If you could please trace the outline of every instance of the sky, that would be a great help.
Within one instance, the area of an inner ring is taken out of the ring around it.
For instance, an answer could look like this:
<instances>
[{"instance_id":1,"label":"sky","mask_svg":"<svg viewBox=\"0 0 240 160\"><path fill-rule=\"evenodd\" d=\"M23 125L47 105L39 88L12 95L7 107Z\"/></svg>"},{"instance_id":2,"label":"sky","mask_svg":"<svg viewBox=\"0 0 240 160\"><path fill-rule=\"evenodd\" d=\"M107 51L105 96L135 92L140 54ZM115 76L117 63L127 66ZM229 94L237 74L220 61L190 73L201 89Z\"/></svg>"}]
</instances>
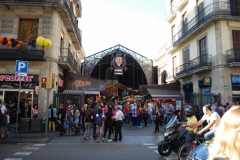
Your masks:
<instances>
[{"instance_id":1,"label":"sky","mask_svg":"<svg viewBox=\"0 0 240 160\"><path fill-rule=\"evenodd\" d=\"M158 51L166 40L164 36L165 17L166 9L165 0L81 0L82 4L82 16L80 19L80 24L79 26L82 31L82 41L84 50L87 57L101 51L119 44L144 56L151 59L158 53Z\"/></svg>"}]
</instances>

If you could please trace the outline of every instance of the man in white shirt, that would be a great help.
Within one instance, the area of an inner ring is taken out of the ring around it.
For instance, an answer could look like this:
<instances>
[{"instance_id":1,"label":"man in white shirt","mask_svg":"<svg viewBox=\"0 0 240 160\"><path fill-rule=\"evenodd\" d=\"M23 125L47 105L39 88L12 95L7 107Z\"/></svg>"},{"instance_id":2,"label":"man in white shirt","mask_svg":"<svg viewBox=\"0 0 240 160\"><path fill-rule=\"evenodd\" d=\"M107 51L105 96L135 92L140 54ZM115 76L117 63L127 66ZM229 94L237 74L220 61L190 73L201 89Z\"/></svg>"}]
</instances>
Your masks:
<instances>
[{"instance_id":1,"label":"man in white shirt","mask_svg":"<svg viewBox=\"0 0 240 160\"><path fill-rule=\"evenodd\" d=\"M5 102L2 102L1 105L1 111L4 116L7 111Z\"/></svg>"},{"instance_id":2,"label":"man in white shirt","mask_svg":"<svg viewBox=\"0 0 240 160\"><path fill-rule=\"evenodd\" d=\"M5 115L7 111L5 102L2 102L1 104L0 111L1 113L0 117L1 115L0 119L1 117L0 122L1 120L0 129L0 133L2 140L4 138L4 134L2 133L4 129L5 130L5 134L7 137L7 131L6 124Z\"/></svg>"},{"instance_id":3,"label":"man in white shirt","mask_svg":"<svg viewBox=\"0 0 240 160\"><path fill-rule=\"evenodd\" d=\"M154 118L152 118L153 106L153 102L150 101L148 104L148 123L152 123L152 119Z\"/></svg>"},{"instance_id":4,"label":"man in white shirt","mask_svg":"<svg viewBox=\"0 0 240 160\"><path fill-rule=\"evenodd\" d=\"M123 116L124 116L123 112L121 110L121 106L117 106L117 112L115 116L114 115L115 123L115 138L112 140L115 141L120 140L121 142L122 138L122 130L121 132L122 126Z\"/></svg>"},{"instance_id":5,"label":"man in white shirt","mask_svg":"<svg viewBox=\"0 0 240 160\"><path fill-rule=\"evenodd\" d=\"M197 131L197 135L201 135L201 134L205 133L204 135L204 139L206 140L210 140L214 137L214 133L216 129L219 125L221 121L221 117L219 116L217 112L213 112L211 107L210 104L208 104L203 107L203 109L204 115L201 120L198 121L192 128L194 129L198 127L200 125L206 120L207 120L208 125L198 132Z\"/></svg>"}]
</instances>

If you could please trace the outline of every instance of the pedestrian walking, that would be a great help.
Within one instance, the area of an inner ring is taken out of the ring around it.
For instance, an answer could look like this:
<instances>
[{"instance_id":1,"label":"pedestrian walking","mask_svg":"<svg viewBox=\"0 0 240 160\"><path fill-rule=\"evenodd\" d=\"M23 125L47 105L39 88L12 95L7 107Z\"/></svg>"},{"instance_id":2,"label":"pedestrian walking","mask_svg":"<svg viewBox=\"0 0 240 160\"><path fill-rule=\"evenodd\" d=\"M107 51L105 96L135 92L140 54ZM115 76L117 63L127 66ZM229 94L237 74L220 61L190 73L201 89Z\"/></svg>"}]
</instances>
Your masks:
<instances>
[{"instance_id":1,"label":"pedestrian walking","mask_svg":"<svg viewBox=\"0 0 240 160\"><path fill-rule=\"evenodd\" d=\"M64 129L64 123L66 116L66 111L63 104L60 104L60 108L58 116L58 123L60 124L59 128L60 126L59 130L60 128L60 136L63 136L66 132Z\"/></svg>"},{"instance_id":2,"label":"pedestrian walking","mask_svg":"<svg viewBox=\"0 0 240 160\"><path fill-rule=\"evenodd\" d=\"M53 131L51 132L55 132L55 128L56 128L55 124L57 117L57 110L53 105L52 103L49 107L48 114L48 119L49 117L48 121L49 120L48 126L49 130L49 132Z\"/></svg>"},{"instance_id":3,"label":"pedestrian walking","mask_svg":"<svg viewBox=\"0 0 240 160\"><path fill-rule=\"evenodd\" d=\"M112 141L111 138L112 129L113 121L113 117L112 108L110 107L109 106L108 111L105 115L104 130L104 134L103 136L104 140L107 132L108 130L108 142Z\"/></svg>"}]
</instances>

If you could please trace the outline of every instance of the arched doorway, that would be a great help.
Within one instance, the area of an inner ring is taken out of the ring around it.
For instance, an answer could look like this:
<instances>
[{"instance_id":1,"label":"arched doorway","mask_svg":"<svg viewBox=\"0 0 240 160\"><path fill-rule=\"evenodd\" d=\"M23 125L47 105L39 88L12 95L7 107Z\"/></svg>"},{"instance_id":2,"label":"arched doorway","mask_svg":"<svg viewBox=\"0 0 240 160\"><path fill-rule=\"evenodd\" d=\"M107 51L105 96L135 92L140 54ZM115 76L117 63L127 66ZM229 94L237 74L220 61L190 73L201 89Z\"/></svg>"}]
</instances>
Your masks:
<instances>
[{"instance_id":1,"label":"arched doorway","mask_svg":"<svg viewBox=\"0 0 240 160\"><path fill-rule=\"evenodd\" d=\"M109 79L113 80L116 79L121 83L133 89L139 89L140 84L141 85L152 84L152 80L153 80L152 76L153 72L153 61L127 48L120 45L116 45L118 46L115 46L85 58L84 60L83 71L83 75L85 76L89 76L100 79L105 79L105 80ZM112 58L117 52L121 54L124 54L126 58L126 67L127 69L123 71L123 75L114 75L114 73L112 69L111 68L111 64Z\"/></svg>"}]
</instances>

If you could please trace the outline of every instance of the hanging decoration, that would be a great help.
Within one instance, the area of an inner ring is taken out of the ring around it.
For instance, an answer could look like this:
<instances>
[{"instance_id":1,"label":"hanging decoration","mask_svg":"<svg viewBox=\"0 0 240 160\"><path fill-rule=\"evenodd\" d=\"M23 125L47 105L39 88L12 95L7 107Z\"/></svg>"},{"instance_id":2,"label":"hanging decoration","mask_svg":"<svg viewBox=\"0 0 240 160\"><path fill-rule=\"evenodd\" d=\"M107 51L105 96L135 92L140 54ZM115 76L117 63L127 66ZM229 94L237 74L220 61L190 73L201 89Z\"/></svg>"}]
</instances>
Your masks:
<instances>
[{"instance_id":1,"label":"hanging decoration","mask_svg":"<svg viewBox=\"0 0 240 160\"><path fill-rule=\"evenodd\" d=\"M36 39L36 41L37 45L42 46L48 48L52 46L52 41L49 39L44 39L44 37L40 36Z\"/></svg>"},{"instance_id":2,"label":"hanging decoration","mask_svg":"<svg viewBox=\"0 0 240 160\"><path fill-rule=\"evenodd\" d=\"M42 46L43 46L44 42L44 38L41 36L39 36L36 40L37 45Z\"/></svg>"},{"instance_id":3,"label":"hanging decoration","mask_svg":"<svg viewBox=\"0 0 240 160\"><path fill-rule=\"evenodd\" d=\"M7 37L1 37L0 35L0 44L5 45L7 47L13 47L20 48L20 46L22 43L22 41L19 41L13 38Z\"/></svg>"}]
</instances>

